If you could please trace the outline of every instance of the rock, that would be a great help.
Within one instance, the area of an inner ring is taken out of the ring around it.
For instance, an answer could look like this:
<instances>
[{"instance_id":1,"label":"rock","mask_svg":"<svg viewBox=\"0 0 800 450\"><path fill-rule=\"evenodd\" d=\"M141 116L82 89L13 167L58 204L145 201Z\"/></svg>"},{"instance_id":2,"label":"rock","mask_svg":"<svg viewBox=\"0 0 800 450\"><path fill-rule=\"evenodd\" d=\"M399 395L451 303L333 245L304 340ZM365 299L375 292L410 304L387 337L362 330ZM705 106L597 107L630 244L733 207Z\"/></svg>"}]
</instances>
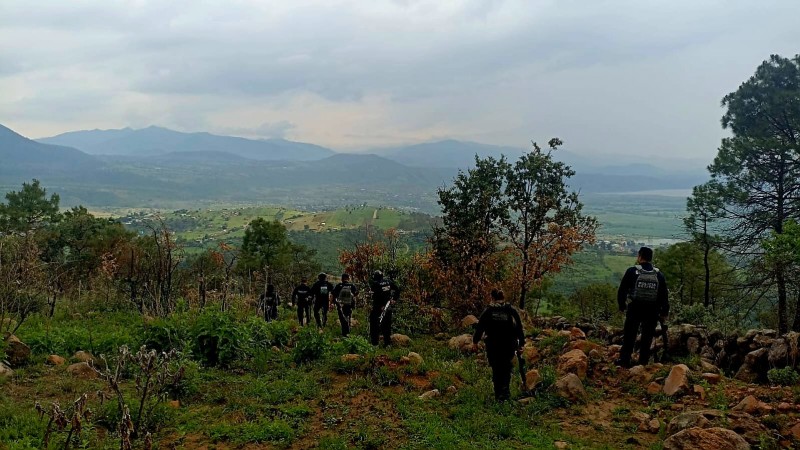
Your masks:
<instances>
[{"instance_id":1,"label":"rock","mask_svg":"<svg viewBox=\"0 0 800 450\"><path fill-rule=\"evenodd\" d=\"M530 345L532 346L527 346L523 347L522 351L522 355L527 364L532 364L539 361L540 357L537 347Z\"/></svg>"},{"instance_id":2,"label":"rock","mask_svg":"<svg viewBox=\"0 0 800 450\"><path fill-rule=\"evenodd\" d=\"M407 356L402 356L399 361L400 364L403 365L407 365L411 364L411 359Z\"/></svg>"},{"instance_id":3,"label":"rock","mask_svg":"<svg viewBox=\"0 0 800 450\"><path fill-rule=\"evenodd\" d=\"M702 347L700 351L700 355L701 357L709 362L714 361L716 358L716 354L712 346L707 345Z\"/></svg>"},{"instance_id":4,"label":"rock","mask_svg":"<svg viewBox=\"0 0 800 450\"><path fill-rule=\"evenodd\" d=\"M699 396L700 400L705 400L706 396L706 392L702 385L694 385L693 388L693 392Z\"/></svg>"},{"instance_id":5,"label":"rock","mask_svg":"<svg viewBox=\"0 0 800 450\"><path fill-rule=\"evenodd\" d=\"M576 340L571 342L569 348L573 350L577 349L582 351L588 355L591 351L595 350L599 352L602 351L602 346L593 342L586 340Z\"/></svg>"},{"instance_id":6,"label":"rock","mask_svg":"<svg viewBox=\"0 0 800 450\"><path fill-rule=\"evenodd\" d=\"M78 351L73 355L73 359L79 362L83 362L87 363L94 362L94 357L91 353L84 351Z\"/></svg>"},{"instance_id":7,"label":"rock","mask_svg":"<svg viewBox=\"0 0 800 450\"><path fill-rule=\"evenodd\" d=\"M176 409L180 408L181 404L179 400L173 400L168 402L168 406L172 408Z\"/></svg>"},{"instance_id":8,"label":"rock","mask_svg":"<svg viewBox=\"0 0 800 450\"><path fill-rule=\"evenodd\" d=\"M585 340L586 338L586 334L580 328L574 327L569 330L570 334L569 336L571 341L572 340Z\"/></svg>"},{"instance_id":9,"label":"rock","mask_svg":"<svg viewBox=\"0 0 800 450\"><path fill-rule=\"evenodd\" d=\"M50 365L58 366L62 365L66 363L66 359L58 355L49 355L46 360L45 362Z\"/></svg>"},{"instance_id":10,"label":"rock","mask_svg":"<svg viewBox=\"0 0 800 450\"><path fill-rule=\"evenodd\" d=\"M796 440L800 441L800 422L799 422L790 428L790 435Z\"/></svg>"},{"instance_id":11,"label":"rock","mask_svg":"<svg viewBox=\"0 0 800 450\"><path fill-rule=\"evenodd\" d=\"M557 369L559 373L565 374L570 373L576 374L581 379L585 378L588 370L588 363L589 363L587 355L583 351L575 349L577 350L572 350L559 357Z\"/></svg>"},{"instance_id":12,"label":"rock","mask_svg":"<svg viewBox=\"0 0 800 450\"><path fill-rule=\"evenodd\" d=\"M707 429L697 428L690 428L679 432L671 436L664 441L664 450L749 450L751 447L744 439L733 431L722 428L711 428Z\"/></svg>"},{"instance_id":13,"label":"rock","mask_svg":"<svg viewBox=\"0 0 800 450\"><path fill-rule=\"evenodd\" d=\"M410 352L407 356L412 364L416 365L420 365L424 362L422 356L415 352Z\"/></svg>"},{"instance_id":14,"label":"rock","mask_svg":"<svg viewBox=\"0 0 800 450\"><path fill-rule=\"evenodd\" d=\"M462 334L462 335L451 338L448 343L448 347L454 350L465 352L469 352L472 350L473 340L473 336L468 334Z\"/></svg>"},{"instance_id":15,"label":"rock","mask_svg":"<svg viewBox=\"0 0 800 450\"><path fill-rule=\"evenodd\" d=\"M711 426L711 421L722 416L720 412L715 410L704 410L702 411L690 411L682 413L674 417L669 423L667 427L667 434L671 435L689 428L706 428Z\"/></svg>"},{"instance_id":16,"label":"rock","mask_svg":"<svg viewBox=\"0 0 800 450\"><path fill-rule=\"evenodd\" d=\"M411 341L410 337L406 335L396 333L390 336L390 340L392 345L404 347L410 345Z\"/></svg>"},{"instance_id":17,"label":"rock","mask_svg":"<svg viewBox=\"0 0 800 450\"><path fill-rule=\"evenodd\" d=\"M570 373L556 381L555 386L556 391L559 396L572 402L583 402L586 398L586 392L580 379L575 373Z\"/></svg>"},{"instance_id":18,"label":"rock","mask_svg":"<svg viewBox=\"0 0 800 450\"><path fill-rule=\"evenodd\" d=\"M682 364L673 366L665 382L663 390L664 393L669 396L673 396L688 391L689 387L688 375L689 369L686 365Z\"/></svg>"},{"instance_id":19,"label":"rock","mask_svg":"<svg viewBox=\"0 0 800 450\"><path fill-rule=\"evenodd\" d=\"M14 335L10 335L6 337L6 348L5 350L7 359L12 367L18 367L27 363L30 358L31 351L29 347L21 341Z\"/></svg>"},{"instance_id":20,"label":"rock","mask_svg":"<svg viewBox=\"0 0 800 450\"><path fill-rule=\"evenodd\" d=\"M2 362L0 362L0 379L13 376L14 372L13 370Z\"/></svg>"},{"instance_id":21,"label":"rock","mask_svg":"<svg viewBox=\"0 0 800 450\"><path fill-rule=\"evenodd\" d=\"M280 348L276 346L272 346L271 348L271 352L272 351L276 353L280 353L281 352Z\"/></svg>"},{"instance_id":22,"label":"rock","mask_svg":"<svg viewBox=\"0 0 800 450\"><path fill-rule=\"evenodd\" d=\"M92 379L98 378L99 374L86 362L78 362L71 365L67 367L66 372L77 378Z\"/></svg>"},{"instance_id":23,"label":"rock","mask_svg":"<svg viewBox=\"0 0 800 450\"><path fill-rule=\"evenodd\" d=\"M568 443L564 441L556 441L554 442L554 446L557 450L561 450L568 449L569 447Z\"/></svg>"},{"instance_id":24,"label":"rock","mask_svg":"<svg viewBox=\"0 0 800 450\"><path fill-rule=\"evenodd\" d=\"M591 349L587 354L587 355L591 361L596 362L602 361L603 357L600 351L595 349Z\"/></svg>"},{"instance_id":25,"label":"rock","mask_svg":"<svg viewBox=\"0 0 800 450\"><path fill-rule=\"evenodd\" d=\"M457 389L456 386L452 385L447 388L447 392L450 394L454 394L457 393Z\"/></svg>"},{"instance_id":26,"label":"rock","mask_svg":"<svg viewBox=\"0 0 800 450\"><path fill-rule=\"evenodd\" d=\"M647 431L651 433L655 434L659 432L661 428L661 423L657 418L653 418L648 422L646 430Z\"/></svg>"},{"instance_id":27,"label":"rock","mask_svg":"<svg viewBox=\"0 0 800 450\"><path fill-rule=\"evenodd\" d=\"M531 369L526 373L525 380L525 385L527 390L530 391L534 390L535 388L541 380L540 372L536 369Z\"/></svg>"},{"instance_id":28,"label":"rock","mask_svg":"<svg viewBox=\"0 0 800 450\"><path fill-rule=\"evenodd\" d=\"M782 402L778 404L777 408L779 411L784 413L793 411L795 406L790 403L784 402Z\"/></svg>"},{"instance_id":29,"label":"rock","mask_svg":"<svg viewBox=\"0 0 800 450\"><path fill-rule=\"evenodd\" d=\"M441 395L439 390L438 389L434 389L421 394L418 398L421 400L425 400L433 398L438 397Z\"/></svg>"},{"instance_id":30,"label":"rock","mask_svg":"<svg viewBox=\"0 0 800 450\"><path fill-rule=\"evenodd\" d=\"M761 446L761 437L769 432L766 426L753 416L744 412L738 411L729 411L725 418L724 426L742 436L746 441L752 445Z\"/></svg>"},{"instance_id":31,"label":"rock","mask_svg":"<svg viewBox=\"0 0 800 450\"><path fill-rule=\"evenodd\" d=\"M649 395L655 395L662 391L662 386L658 383L654 381L649 383L646 390Z\"/></svg>"},{"instance_id":32,"label":"rock","mask_svg":"<svg viewBox=\"0 0 800 450\"><path fill-rule=\"evenodd\" d=\"M629 379L637 382L644 385L654 380L655 373L663 367L660 363L646 366L638 365L633 367L628 370L628 375Z\"/></svg>"},{"instance_id":33,"label":"rock","mask_svg":"<svg viewBox=\"0 0 800 450\"><path fill-rule=\"evenodd\" d=\"M755 397L753 395L749 395L740 401L737 405L732 408L733 411L740 411L749 414L769 413L774 409L765 403L759 400Z\"/></svg>"},{"instance_id":34,"label":"rock","mask_svg":"<svg viewBox=\"0 0 800 450\"><path fill-rule=\"evenodd\" d=\"M478 318L476 316L472 315L468 315L462 319L461 324L462 328L467 328L471 327L479 322Z\"/></svg>"},{"instance_id":35,"label":"rock","mask_svg":"<svg viewBox=\"0 0 800 450\"><path fill-rule=\"evenodd\" d=\"M700 345L700 339L694 336L692 336L687 339L686 347L690 355L698 354L699 353Z\"/></svg>"},{"instance_id":36,"label":"rock","mask_svg":"<svg viewBox=\"0 0 800 450\"><path fill-rule=\"evenodd\" d=\"M768 360L770 367L778 368L782 368L787 366L789 362L789 345L786 339L780 337L773 342L768 351Z\"/></svg>"},{"instance_id":37,"label":"rock","mask_svg":"<svg viewBox=\"0 0 800 450\"><path fill-rule=\"evenodd\" d=\"M718 367L713 364L705 359L701 359L700 365L700 369L704 372L709 373L713 373L715 374L720 372Z\"/></svg>"},{"instance_id":38,"label":"rock","mask_svg":"<svg viewBox=\"0 0 800 450\"><path fill-rule=\"evenodd\" d=\"M750 352L744 357L744 362L734 377L738 380L751 383L764 378L769 367L768 364L768 354L769 352L767 348L760 348Z\"/></svg>"},{"instance_id":39,"label":"rock","mask_svg":"<svg viewBox=\"0 0 800 450\"><path fill-rule=\"evenodd\" d=\"M344 363L348 363L360 361L363 357L361 355L357 354L344 354L346 355L342 355L340 359Z\"/></svg>"}]
</instances>

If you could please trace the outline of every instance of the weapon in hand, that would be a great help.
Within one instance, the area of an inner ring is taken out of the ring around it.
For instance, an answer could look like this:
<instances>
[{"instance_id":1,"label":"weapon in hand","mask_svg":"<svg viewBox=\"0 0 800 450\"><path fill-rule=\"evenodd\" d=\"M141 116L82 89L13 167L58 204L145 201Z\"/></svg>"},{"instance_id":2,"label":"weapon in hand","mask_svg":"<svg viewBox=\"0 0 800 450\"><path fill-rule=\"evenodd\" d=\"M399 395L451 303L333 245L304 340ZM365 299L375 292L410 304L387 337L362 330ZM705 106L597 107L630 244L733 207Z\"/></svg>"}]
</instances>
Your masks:
<instances>
[{"instance_id":1,"label":"weapon in hand","mask_svg":"<svg viewBox=\"0 0 800 450\"><path fill-rule=\"evenodd\" d=\"M379 325L382 325L382 323L386 314L389 309L392 300L389 300L384 307L379 317L378 321Z\"/></svg>"},{"instance_id":2,"label":"weapon in hand","mask_svg":"<svg viewBox=\"0 0 800 450\"><path fill-rule=\"evenodd\" d=\"M521 349L518 349L515 353L517 358L518 364L518 368L521 380L522 390L527 391L526 381L526 377L525 362Z\"/></svg>"}]
</instances>

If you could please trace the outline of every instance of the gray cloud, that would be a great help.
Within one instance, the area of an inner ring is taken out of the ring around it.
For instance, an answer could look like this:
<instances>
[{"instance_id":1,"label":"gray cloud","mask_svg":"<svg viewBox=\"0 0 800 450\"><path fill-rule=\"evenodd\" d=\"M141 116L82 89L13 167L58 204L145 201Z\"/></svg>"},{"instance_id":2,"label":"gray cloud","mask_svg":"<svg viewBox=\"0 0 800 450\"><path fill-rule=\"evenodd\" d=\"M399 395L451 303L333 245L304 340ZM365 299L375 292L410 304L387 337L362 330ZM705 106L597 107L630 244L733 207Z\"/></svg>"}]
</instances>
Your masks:
<instances>
[{"instance_id":1,"label":"gray cloud","mask_svg":"<svg viewBox=\"0 0 800 450\"><path fill-rule=\"evenodd\" d=\"M0 95L0 123L28 128L29 134L46 135L71 129L150 124L263 137L286 137L347 149L448 137L520 146L558 134L575 150L648 154L665 153L712 156L721 135L719 99L749 76L770 53L797 54L800 35L795 23L800 7L794 0L761 1L757 9L744 0L695 2L687 0L668 2L621 0L602 2L501 0L481 1L396 0L392 1L320 0L212 2L102 1L74 2L5 0L0 7Z\"/></svg>"}]
</instances>

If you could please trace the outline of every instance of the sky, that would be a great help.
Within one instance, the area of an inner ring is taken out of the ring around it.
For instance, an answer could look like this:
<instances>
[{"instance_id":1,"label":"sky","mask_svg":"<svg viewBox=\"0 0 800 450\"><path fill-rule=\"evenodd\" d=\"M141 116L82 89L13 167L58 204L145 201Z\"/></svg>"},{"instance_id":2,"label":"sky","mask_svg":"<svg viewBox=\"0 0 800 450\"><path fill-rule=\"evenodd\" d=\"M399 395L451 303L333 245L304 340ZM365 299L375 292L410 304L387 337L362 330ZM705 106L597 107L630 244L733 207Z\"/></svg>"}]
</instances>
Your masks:
<instances>
[{"instance_id":1,"label":"sky","mask_svg":"<svg viewBox=\"0 0 800 450\"><path fill-rule=\"evenodd\" d=\"M182 131L203 131L254 138L287 138L349 151L451 138L520 147L558 135L569 150L583 154L616 154L636 159L668 156L712 160L722 136L720 99L743 83L771 53L789 57L800 52L800 0L629 0L290 0L274 1L126 0L1 0L0 5L0 123L34 139L80 129L162 126Z\"/></svg>"}]
</instances>

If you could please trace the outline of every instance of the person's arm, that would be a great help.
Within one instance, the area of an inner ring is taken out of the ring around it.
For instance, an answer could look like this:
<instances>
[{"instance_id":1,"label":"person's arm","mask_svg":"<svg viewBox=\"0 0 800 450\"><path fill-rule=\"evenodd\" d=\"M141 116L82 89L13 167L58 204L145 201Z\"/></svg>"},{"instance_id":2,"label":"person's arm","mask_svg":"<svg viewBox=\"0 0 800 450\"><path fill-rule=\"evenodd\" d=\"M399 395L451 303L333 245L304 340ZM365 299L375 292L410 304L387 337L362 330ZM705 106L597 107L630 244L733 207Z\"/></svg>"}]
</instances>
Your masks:
<instances>
[{"instance_id":1,"label":"person's arm","mask_svg":"<svg viewBox=\"0 0 800 450\"><path fill-rule=\"evenodd\" d=\"M400 290L398 286L394 281L390 281L392 294L392 300L394 301L398 301L399 299L400 294Z\"/></svg>"},{"instance_id":2,"label":"person's arm","mask_svg":"<svg viewBox=\"0 0 800 450\"><path fill-rule=\"evenodd\" d=\"M634 280L636 268L629 268L624 275L620 283L617 294L617 298L619 310L623 312L627 309L627 297L631 286Z\"/></svg>"},{"instance_id":3,"label":"person's arm","mask_svg":"<svg viewBox=\"0 0 800 450\"><path fill-rule=\"evenodd\" d=\"M291 295L291 301L295 303L297 303L298 297L298 292L299 286L297 287L295 287Z\"/></svg>"},{"instance_id":4,"label":"person's arm","mask_svg":"<svg viewBox=\"0 0 800 450\"><path fill-rule=\"evenodd\" d=\"M658 275L660 279L658 294L658 299L660 307L660 317L664 318L668 317L670 310L669 297L669 293L667 283L665 277L660 271Z\"/></svg>"},{"instance_id":5,"label":"person's arm","mask_svg":"<svg viewBox=\"0 0 800 450\"><path fill-rule=\"evenodd\" d=\"M481 314L478 322L475 327L475 332L473 336L473 344L477 345L480 340L482 339L489 316L488 313L488 309Z\"/></svg>"},{"instance_id":6,"label":"person's arm","mask_svg":"<svg viewBox=\"0 0 800 450\"><path fill-rule=\"evenodd\" d=\"M523 347L525 340L524 330L521 318L516 308L511 307L512 312L512 316L515 322L515 332L517 336L518 342L518 347Z\"/></svg>"},{"instance_id":7,"label":"person's arm","mask_svg":"<svg viewBox=\"0 0 800 450\"><path fill-rule=\"evenodd\" d=\"M332 295L335 303L337 300L338 302L338 298L343 287L343 283L339 283L333 288Z\"/></svg>"}]
</instances>

